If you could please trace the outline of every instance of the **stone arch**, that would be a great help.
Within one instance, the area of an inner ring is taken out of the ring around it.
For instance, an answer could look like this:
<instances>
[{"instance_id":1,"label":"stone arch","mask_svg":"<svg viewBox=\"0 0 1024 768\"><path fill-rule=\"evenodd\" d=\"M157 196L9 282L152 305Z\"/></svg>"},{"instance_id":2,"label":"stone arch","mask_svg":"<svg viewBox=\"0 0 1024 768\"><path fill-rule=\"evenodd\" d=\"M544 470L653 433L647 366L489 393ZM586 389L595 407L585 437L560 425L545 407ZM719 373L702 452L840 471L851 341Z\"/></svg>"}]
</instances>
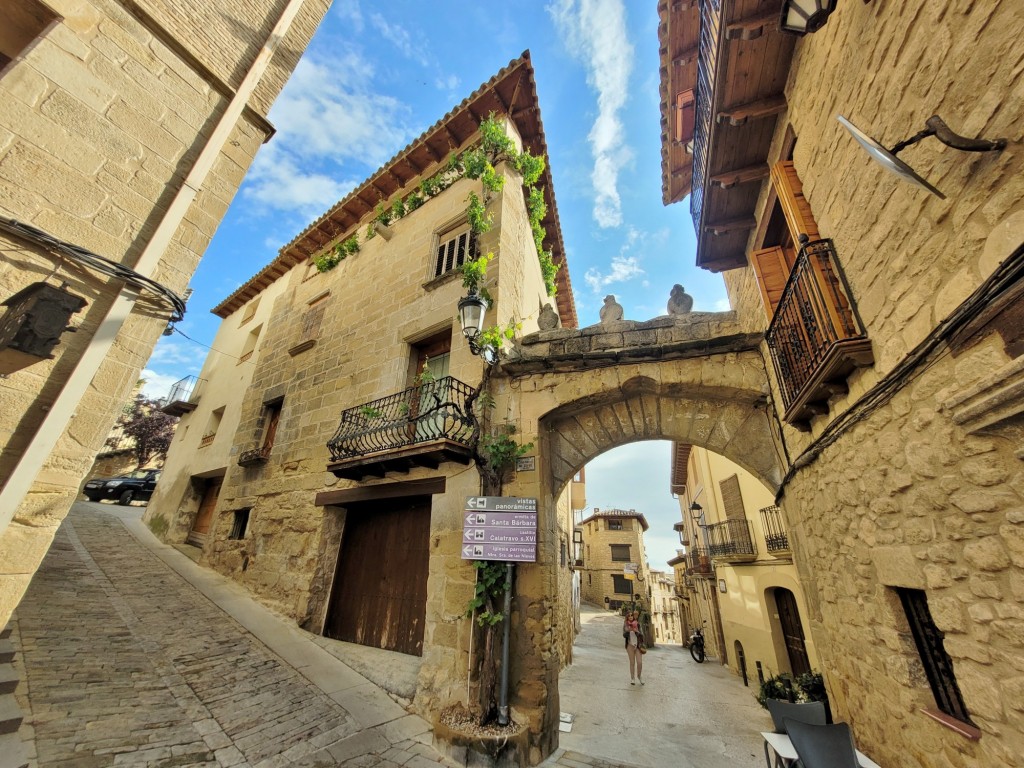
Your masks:
<instances>
[{"instance_id":1,"label":"stone arch","mask_svg":"<svg viewBox=\"0 0 1024 768\"><path fill-rule=\"evenodd\" d=\"M647 376L635 376L613 390L594 393L558 407L541 416L538 425L545 485L554 498L581 467L604 452L633 442L663 439L687 443L719 453L749 471L773 491L778 489L783 475L783 464L772 435L770 418L761 392L724 387L662 384Z\"/></svg>"}]
</instances>

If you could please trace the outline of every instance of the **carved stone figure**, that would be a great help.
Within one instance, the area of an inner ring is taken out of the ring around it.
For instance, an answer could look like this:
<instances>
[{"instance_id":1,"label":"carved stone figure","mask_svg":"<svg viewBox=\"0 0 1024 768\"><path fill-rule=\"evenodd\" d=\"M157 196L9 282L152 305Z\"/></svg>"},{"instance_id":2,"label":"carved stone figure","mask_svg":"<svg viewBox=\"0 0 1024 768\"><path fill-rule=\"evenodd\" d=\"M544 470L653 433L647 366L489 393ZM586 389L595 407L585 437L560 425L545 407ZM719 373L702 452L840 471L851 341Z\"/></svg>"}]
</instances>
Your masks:
<instances>
[{"instance_id":1,"label":"carved stone figure","mask_svg":"<svg viewBox=\"0 0 1024 768\"><path fill-rule=\"evenodd\" d=\"M557 329L560 325L560 319L557 313L551 305L547 303L541 303L540 312L538 318L538 326L540 330L544 331Z\"/></svg>"},{"instance_id":2,"label":"carved stone figure","mask_svg":"<svg viewBox=\"0 0 1024 768\"><path fill-rule=\"evenodd\" d=\"M623 320L623 308L617 302L614 295L607 295L604 300L604 305L600 311L600 321L604 324Z\"/></svg>"},{"instance_id":3,"label":"carved stone figure","mask_svg":"<svg viewBox=\"0 0 1024 768\"><path fill-rule=\"evenodd\" d=\"M690 295L686 293L684 287L679 284L675 284L671 290L667 308L670 315L679 315L691 312L693 304L693 299Z\"/></svg>"}]
</instances>

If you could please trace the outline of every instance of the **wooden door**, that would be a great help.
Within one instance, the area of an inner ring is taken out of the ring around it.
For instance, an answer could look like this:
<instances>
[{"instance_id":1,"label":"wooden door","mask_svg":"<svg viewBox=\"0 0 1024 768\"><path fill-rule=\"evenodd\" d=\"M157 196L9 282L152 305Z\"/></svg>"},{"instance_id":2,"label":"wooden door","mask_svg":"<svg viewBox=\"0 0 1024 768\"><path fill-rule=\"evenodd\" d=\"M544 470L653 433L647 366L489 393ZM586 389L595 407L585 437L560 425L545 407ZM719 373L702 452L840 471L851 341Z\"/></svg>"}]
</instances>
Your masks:
<instances>
[{"instance_id":1,"label":"wooden door","mask_svg":"<svg viewBox=\"0 0 1024 768\"><path fill-rule=\"evenodd\" d=\"M796 676L810 671L810 665L806 650L804 635L797 605L794 595L788 590L780 588L775 588L775 596L777 609L792 673Z\"/></svg>"},{"instance_id":2,"label":"wooden door","mask_svg":"<svg viewBox=\"0 0 1024 768\"><path fill-rule=\"evenodd\" d=\"M192 529L188 537L188 542L202 546L209 531L221 488L223 477L206 479L203 493Z\"/></svg>"},{"instance_id":3,"label":"wooden door","mask_svg":"<svg viewBox=\"0 0 1024 768\"><path fill-rule=\"evenodd\" d=\"M424 632L427 576L429 560L430 497L410 497L384 501L353 505L348 508L340 553L324 631L326 637L421 656Z\"/></svg>"}]
</instances>

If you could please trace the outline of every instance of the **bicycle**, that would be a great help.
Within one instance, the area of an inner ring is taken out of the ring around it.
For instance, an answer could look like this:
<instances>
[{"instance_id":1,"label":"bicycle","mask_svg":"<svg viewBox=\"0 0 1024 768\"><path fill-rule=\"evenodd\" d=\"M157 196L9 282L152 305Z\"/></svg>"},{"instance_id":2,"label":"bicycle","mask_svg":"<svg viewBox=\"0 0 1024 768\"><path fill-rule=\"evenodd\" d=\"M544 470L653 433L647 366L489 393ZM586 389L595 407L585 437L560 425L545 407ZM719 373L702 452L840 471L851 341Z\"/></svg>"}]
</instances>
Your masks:
<instances>
[{"instance_id":1,"label":"bicycle","mask_svg":"<svg viewBox=\"0 0 1024 768\"><path fill-rule=\"evenodd\" d=\"M704 632L702 627L696 627L689 638L689 648L692 658L698 663L703 663L706 658Z\"/></svg>"}]
</instances>

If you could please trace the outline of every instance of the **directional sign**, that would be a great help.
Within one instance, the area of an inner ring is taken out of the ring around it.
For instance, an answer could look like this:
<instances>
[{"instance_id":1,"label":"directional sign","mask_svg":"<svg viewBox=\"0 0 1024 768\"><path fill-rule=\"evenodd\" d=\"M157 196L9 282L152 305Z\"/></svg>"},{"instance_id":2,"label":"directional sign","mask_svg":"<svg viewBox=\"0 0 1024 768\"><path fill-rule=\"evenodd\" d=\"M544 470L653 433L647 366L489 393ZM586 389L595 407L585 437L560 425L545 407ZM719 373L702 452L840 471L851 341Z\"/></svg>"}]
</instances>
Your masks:
<instances>
[{"instance_id":1,"label":"directional sign","mask_svg":"<svg viewBox=\"0 0 1024 768\"><path fill-rule=\"evenodd\" d=\"M464 529L464 542L489 543L530 544L536 544L536 528L527 529L523 528L468 528Z\"/></svg>"},{"instance_id":2,"label":"directional sign","mask_svg":"<svg viewBox=\"0 0 1024 768\"><path fill-rule=\"evenodd\" d=\"M503 561L510 562L536 562L536 547L532 544L517 545L505 544L470 544L462 547L462 559Z\"/></svg>"},{"instance_id":3,"label":"directional sign","mask_svg":"<svg viewBox=\"0 0 1024 768\"><path fill-rule=\"evenodd\" d=\"M467 559L513 562L536 562L537 524L537 500L532 498L478 496L467 498L465 507L462 558Z\"/></svg>"},{"instance_id":4,"label":"directional sign","mask_svg":"<svg viewBox=\"0 0 1024 768\"><path fill-rule=\"evenodd\" d=\"M479 496L466 498L466 511L537 511L537 498L504 497Z\"/></svg>"}]
</instances>

